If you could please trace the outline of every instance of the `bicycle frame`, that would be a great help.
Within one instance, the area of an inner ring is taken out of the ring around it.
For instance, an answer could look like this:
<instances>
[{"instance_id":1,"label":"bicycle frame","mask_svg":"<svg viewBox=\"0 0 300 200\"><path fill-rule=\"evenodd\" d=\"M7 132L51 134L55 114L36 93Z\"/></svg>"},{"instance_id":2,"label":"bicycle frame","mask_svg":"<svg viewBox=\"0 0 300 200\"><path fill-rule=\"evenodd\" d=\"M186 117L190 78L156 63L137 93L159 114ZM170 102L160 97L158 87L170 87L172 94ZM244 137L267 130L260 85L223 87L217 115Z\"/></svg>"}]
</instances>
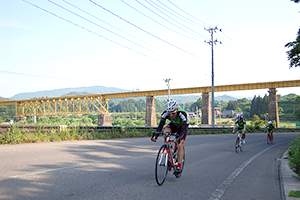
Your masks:
<instances>
[{"instance_id":1,"label":"bicycle frame","mask_svg":"<svg viewBox=\"0 0 300 200\"><path fill-rule=\"evenodd\" d=\"M243 149L243 140L242 131L240 130L238 130L236 131L238 135L237 134L237 138L235 144L235 150L237 154L238 152L238 150L239 148L242 153ZM240 142L237 141L238 139L239 141Z\"/></svg>"},{"instance_id":2,"label":"bicycle frame","mask_svg":"<svg viewBox=\"0 0 300 200\"><path fill-rule=\"evenodd\" d=\"M273 137L271 136L271 132L268 131L267 134L267 143L269 144L273 144Z\"/></svg>"},{"instance_id":3,"label":"bicycle frame","mask_svg":"<svg viewBox=\"0 0 300 200\"><path fill-rule=\"evenodd\" d=\"M165 165L167 165L167 161L169 160L170 164L169 166L172 168L174 168L176 165L174 160L175 154L174 154L177 149L177 141L173 139L171 139L170 135L176 136L176 133L172 134L172 133L165 132L167 133L160 133L158 134L162 134L166 135L166 141L163 143L167 145L167 148L161 153L166 153L166 156L168 156L168 159L165 159ZM172 144L174 144L174 148L173 147ZM160 163L162 159L161 157L160 161ZM174 149L174 151L174 152L171 151ZM166 150L167 152L164 151Z\"/></svg>"},{"instance_id":4,"label":"bicycle frame","mask_svg":"<svg viewBox=\"0 0 300 200\"><path fill-rule=\"evenodd\" d=\"M178 150L177 146L178 144L176 139L171 139L171 136L177 136L177 134L175 133L171 133L167 132L165 133L160 132L155 134L162 134L166 135L164 144L160 147L156 160L155 175L156 181L159 186L161 186L164 182L167 176L168 172L172 170L173 168L175 171L177 163L175 159L178 159ZM175 177L178 178L181 176L181 173L177 174L174 173ZM185 155L182 162L182 171L184 166Z\"/></svg>"}]
</instances>

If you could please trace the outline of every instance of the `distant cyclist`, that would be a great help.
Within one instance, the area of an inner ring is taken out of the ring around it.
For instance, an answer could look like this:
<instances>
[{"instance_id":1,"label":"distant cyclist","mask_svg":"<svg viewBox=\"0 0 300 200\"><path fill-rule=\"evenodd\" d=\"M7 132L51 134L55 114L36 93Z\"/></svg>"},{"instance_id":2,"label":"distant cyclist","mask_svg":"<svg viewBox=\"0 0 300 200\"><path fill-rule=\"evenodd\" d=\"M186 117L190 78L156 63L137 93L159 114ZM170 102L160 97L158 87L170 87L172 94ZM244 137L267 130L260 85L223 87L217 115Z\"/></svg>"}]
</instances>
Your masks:
<instances>
[{"instance_id":1,"label":"distant cyclist","mask_svg":"<svg viewBox=\"0 0 300 200\"><path fill-rule=\"evenodd\" d=\"M269 121L268 124L265 129L265 133L267 130L269 134L270 133L271 138L270 138L272 142L273 140L273 132L275 129L275 127L272 123L272 121Z\"/></svg>"},{"instance_id":2,"label":"distant cyclist","mask_svg":"<svg viewBox=\"0 0 300 200\"><path fill-rule=\"evenodd\" d=\"M176 136L178 144L178 164L174 172L176 174L178 174L182 172L182 163L184 155L184 142L187 134L189 122L187 113L183 109L179 109L179 105L178 104L175 100L171 100L166 103L165 110L161 115L161 119L156 131L161 132L166 122L167 119L171 122L165 127L164 132L177 133L177 136ZM151 139L153 142L157 140L158 135L153 135ZM166 137L164 134L164 139L166 139Z\"/></svg>"},{"instance_id":3,"label":"distant cyclist","mask_svg":"<svg viewBox=\"0 0 300 200\"><path fill-rule=\"evenodd\" d=\"M245 144L245 140L246 134L245 135L246 125L246 120L244 120L242 115L239 115L236 120L235 123L233 130L233 134L236 128L236 126L238 131L242 131L243 144ZM238 138L238 133L237 136Z\"/></svg>"}]
</instances>

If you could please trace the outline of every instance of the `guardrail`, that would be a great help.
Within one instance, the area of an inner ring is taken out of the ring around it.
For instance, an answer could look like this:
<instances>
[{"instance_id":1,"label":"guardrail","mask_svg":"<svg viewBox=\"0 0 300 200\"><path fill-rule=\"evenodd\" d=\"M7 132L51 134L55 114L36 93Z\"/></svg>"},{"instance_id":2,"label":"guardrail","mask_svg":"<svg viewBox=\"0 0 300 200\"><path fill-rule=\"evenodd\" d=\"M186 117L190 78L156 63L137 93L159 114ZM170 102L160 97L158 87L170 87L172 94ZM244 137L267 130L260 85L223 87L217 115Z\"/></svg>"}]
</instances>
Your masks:
<instances>
[{"instance_id":1,"label":"guardrail","mask_svg":"<svg viewBox=\"0 0 300 200\"><path fill-rule=\"evenodd\" d=\"M3 133L15 128L16 129L20 129L26 132L37 132L38 130L45 131L50 131L54 129L60 131L66 130L67 129L71 131L75 129L79 131L85 130L92 131L96 131L103 132L107 131L118 130L133 129L141 131L148 131L152 129L157 129L153 127L125 127L99 126L68 126L60 125L62 126L45 125L39 126L41 125L12 125L6 124L8 125L0 125L0 133ZM232 127L224 126L222 127L213 127L215 128L209 127L189 127L189 130L223 130L228 129L228 130L232 129Z\"/></svg>"},{"instance_id":2,"label":"guardrail","mask_svg":"<svg viewBox=\"0 0 300 200\"><path fill-rule=\"evenodd\" d=\"M126 127L98 126L68 126L68 127L64 125L59 126L47 125L13 125L8 124L6 125L0 125L0 133L4 133L7 132L12 129L18 129L22 130L26 132L36 132L39 130L47 132L52 130L54 129L58 131L68 130L72 131L74 129L81 131L85 130L90 131L96 131L103 132L115 130L120 130L118 131L129 129L131 130L148 131L152 129L157 129L153 127ZM213 128L208 126L202 127L189 127L189 130L196 130L203 131L208 130L212 131L223 130L232 130L232 126L225 125L223 126L218 126ZM295 132L300 132L300 128L276 128L275 130L285 131L289 132L291 131Z\"/></svg>"}]
</instances>

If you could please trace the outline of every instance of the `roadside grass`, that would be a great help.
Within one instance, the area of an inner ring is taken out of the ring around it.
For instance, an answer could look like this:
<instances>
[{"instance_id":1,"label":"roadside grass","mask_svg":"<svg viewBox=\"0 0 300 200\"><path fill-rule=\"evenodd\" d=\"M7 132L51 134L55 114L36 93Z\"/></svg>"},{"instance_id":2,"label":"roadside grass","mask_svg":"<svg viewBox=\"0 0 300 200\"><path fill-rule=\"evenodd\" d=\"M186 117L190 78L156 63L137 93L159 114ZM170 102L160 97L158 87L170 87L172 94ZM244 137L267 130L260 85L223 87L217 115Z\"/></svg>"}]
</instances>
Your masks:
<instances>
[{"instance_id":1,"label":"roadside grass","mask_svg":"<svg viewBox=\"0 0 300 200\"><path fill-rule=\"evenodd\" d=\"M7 131L9 132L0 133L0 144L16 144L27 143L50 142L60 141L77 140L90 140L103 139L124 138L147 137L151 137L153 129L151 129L144 131L137 130L135 127L125 127L125 131L120 127L115 127L110 130L104 132L100 132L95 130L84 129L80 129L76 127L71 129L67 128L63 130L55 129L45 130L39 126L36 132L28 132L27 129L19 128L17 126L13 126ZM231 129L212 130L208 129L204 130L190 130L188 131L188 135L211 134L221 134L232 133ZM247 126L246 133L256 133L263 132L265 129L258 126ZM274 132L281 132L281 130L277 130ZM283 129L282 131L287 131Z\"/></svg>"}]
</instances>

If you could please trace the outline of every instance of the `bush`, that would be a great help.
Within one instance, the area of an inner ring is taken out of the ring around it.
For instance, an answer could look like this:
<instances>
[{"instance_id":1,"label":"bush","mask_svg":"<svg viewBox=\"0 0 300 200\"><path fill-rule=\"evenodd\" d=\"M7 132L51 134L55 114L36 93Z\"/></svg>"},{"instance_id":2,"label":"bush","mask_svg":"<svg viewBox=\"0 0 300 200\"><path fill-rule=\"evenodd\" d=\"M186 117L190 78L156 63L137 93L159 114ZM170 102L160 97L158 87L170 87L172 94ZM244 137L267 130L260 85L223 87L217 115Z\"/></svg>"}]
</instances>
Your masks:
<instances>
[{"instance_id":1,"label":"bush","mask_svg":"<svg viewBox=\"0 0 300 200\"><path fill-rule=\"evenodd\" d=\"M298 176L300 179L300 136L297 137L297 138L292 141L290 146L289 148L289 152L288 163L290 167Z\"/></svg>"}]
</instances>

